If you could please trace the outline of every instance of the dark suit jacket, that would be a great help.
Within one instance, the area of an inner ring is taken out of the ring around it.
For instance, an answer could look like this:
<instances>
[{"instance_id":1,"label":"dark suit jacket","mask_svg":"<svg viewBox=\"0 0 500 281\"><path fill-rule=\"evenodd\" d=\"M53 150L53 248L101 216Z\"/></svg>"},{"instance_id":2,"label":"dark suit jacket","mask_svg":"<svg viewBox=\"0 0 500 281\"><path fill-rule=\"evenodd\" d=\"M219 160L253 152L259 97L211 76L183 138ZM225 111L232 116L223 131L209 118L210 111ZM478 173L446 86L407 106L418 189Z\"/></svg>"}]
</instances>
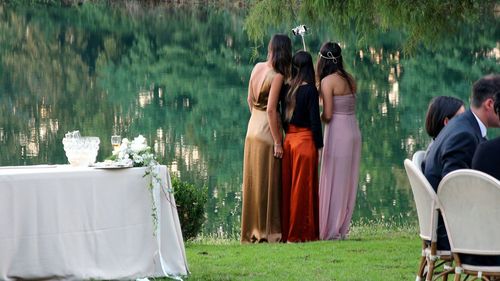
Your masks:
<instances>
[{"instance_id":1,"label":"dark suit jacket","mask_svg":"<svg viewBox=\"0 0 500 281\"><path fill-rule=\"evenodd\" d=\"M472 168L486 173L500 180L500 136L498 138L481 143L477 148L472 159ZM467 260L467 255L461 258L462 262L468 262L472 264L483 265L491 265L496 266L500 265L500 256L496 256L478 257L476 256L471 259Z\"/></svg>"},{"instance_id":2,"label":"dark suit jacket","mask_svg":"<svg viewBox=\"0 0 500 281\"><path fill-rule=\"evenodd\" d=\"M491 140L483 142L477 147L476 151L472 160L472 168L478 170L485 172L500 180L500 136L498 138ZM492 256L484 256L462 255L461 258L462 263L467 263L477 265L481 265L500 266L500 255Z\"/></svg>"},{"instance_id":3,"label":"dark suit jacket","mask_svg":"<svg viewBox=\"0 0 500 281\"><path fill-rule=\"evenodd\" d=\"M471 168L471 164L474 153L479 143L484 142L479 125L474 115L469 109L464 113L451 119L438 135L429 150L425 160L424 175L432 186L435 191L443 177L447 174L455 170L465 168ZM437 248L440 250L449 250L450 246L441 214L438 218L437 239Z\"/></svg>"},{"instance_id":4,"label":"dark suit jacket","mask_svg":"<svg viewBox=\"0 0 500 281\"><path fill-rule=\"evenodd\" d=\"M477 147L483 140L478 122L470 109L464 113L451 119L449 123L444 127L435 140L429 151L425 160L425 167L424 174L431 185L436 192L439 184L443 177L450 172L458 169L471 168L471 164L474 153Z\"/></svg>"},{"instance_id":5,"label":"dark suit jacket","mask_svg":"<svg viewBox=\"0 0 500 281\"><path fill-rule=\"evenodd\" d=\"M500 136L498 138L481 143L477 148L472 161L472 168L478 170L479 170L491 175L500 181Z\"/></svg>"}]
</instances>

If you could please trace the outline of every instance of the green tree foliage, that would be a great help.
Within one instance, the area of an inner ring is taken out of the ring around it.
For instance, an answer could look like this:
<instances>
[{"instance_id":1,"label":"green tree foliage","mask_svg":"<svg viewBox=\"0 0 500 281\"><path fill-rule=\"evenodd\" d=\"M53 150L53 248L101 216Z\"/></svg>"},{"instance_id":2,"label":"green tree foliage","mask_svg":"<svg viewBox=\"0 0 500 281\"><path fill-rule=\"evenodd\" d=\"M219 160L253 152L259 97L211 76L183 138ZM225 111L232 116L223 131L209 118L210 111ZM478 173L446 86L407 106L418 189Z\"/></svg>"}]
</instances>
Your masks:
<instances>
[{"instance_id":1,"label":"green tree foliage","mask_svg":"<svg viewBox=\"0 0 500 281\"><path fill-rule=\"evenodd\" d=\"M306 1L292 0L262 0L254 3L245 22L245 28L250 38L257 42L261 42L267 31L277 26L290 28L300 23L305 23L318 32L322 29L326 29L336 34L344 41L350 39L355 41L357 47L362 48L372 43L377 37L384 36L387 32L397 30L402 38L402 47L405 53L412 53L422 45L430 48L444 36L459 32L462 24L476 23L486 14L492 16L496 1L490 0L475 1L467 0L440 0L422 1L404 0L400 1L384 0L365 1L361 0L347 0L343 1L329 0L310 0Z\"/></svg>"}]
</instances>

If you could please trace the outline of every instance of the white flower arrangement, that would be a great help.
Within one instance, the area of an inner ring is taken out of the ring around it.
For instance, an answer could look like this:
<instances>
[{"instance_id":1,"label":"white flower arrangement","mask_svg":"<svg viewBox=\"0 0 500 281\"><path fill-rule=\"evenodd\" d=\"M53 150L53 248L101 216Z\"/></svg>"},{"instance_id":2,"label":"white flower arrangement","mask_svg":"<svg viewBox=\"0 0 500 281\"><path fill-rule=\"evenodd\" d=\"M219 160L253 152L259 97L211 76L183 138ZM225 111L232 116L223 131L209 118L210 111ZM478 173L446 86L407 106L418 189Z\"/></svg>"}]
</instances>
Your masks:
<instances>
[{"instance_id":1,"label":"white flower arrangement","mask_svg":"<svg viewBox=\"0 0 500 281\"><path fill-rule=\"evenodd\" d=\"M156 166L159 164L150 146L147 145L147 140L141 134L130 141L126 138L123 138L119 149L115 150L112 157L116 162L126 166L141 167L146 167L144 177L151 175L148 185L148 189L150 192L152 204L152 210L153 230L155 236L158 224L157 209L153 195L153 180L160 184L160 188L163 190L161 177L157 173ZM171 190L167 190L167 192L172 192Z\"/></svg>"},{"instance_id":2,"label":"white flower arrangement","mask_svg":"<svg viewBox=\"0 0 500 281\"><path fill-rule=\"evenodd\" d=\"M151 151L151 147L147 145L147 140L141 135L137 136L130 142L127 138L123 138L120 146L118 150L113 151L113 156L116 157L116 161L124 164L128 164L135 167L148 167L158 165L155 155Z\"/></svg>"}]
</instances>

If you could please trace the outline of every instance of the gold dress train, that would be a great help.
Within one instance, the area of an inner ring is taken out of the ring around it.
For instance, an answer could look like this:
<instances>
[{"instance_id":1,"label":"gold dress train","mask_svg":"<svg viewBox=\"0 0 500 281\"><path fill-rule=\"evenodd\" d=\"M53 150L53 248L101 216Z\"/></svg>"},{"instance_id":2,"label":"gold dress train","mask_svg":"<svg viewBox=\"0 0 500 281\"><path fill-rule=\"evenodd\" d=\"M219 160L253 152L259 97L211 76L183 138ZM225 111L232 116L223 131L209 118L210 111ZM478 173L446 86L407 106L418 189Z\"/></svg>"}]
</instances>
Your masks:
<instances>
[{"instance_id":1,"label":"gold dress train","mask_svg":"<svg viewBox=\"0 0 500 281\"><path fill-rule=\"evenodd\" d=\"M270 70L266 75L257 99L252 94L252 110L249 122L245 141L243 171L243 182L241 238L241 243L272 242L279 242L281 238L280 207L281 193L281 160L273 157L273 147L274 143L269 126L266 109L271 83L276 73L274 70Z\"/></svg>"}]
</instances>

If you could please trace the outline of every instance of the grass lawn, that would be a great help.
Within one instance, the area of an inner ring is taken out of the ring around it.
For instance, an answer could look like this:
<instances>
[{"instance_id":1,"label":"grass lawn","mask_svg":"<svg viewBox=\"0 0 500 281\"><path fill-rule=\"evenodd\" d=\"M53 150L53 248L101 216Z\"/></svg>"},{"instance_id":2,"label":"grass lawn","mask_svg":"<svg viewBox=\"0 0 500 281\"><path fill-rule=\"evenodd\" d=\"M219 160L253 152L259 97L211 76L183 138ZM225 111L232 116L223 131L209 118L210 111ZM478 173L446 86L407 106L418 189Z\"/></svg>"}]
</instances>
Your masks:
<instances>
[{"instance_id":1,"label":"grass lawn","mask_svg":"<svg viewBox=\"0 0 500 281\"><path fill-rule=\"evenodd\" d=\"M341 241L326 241L292 244L270 244L240 245L237 240L203 239L186 243L187 258L191 275L185 279L190 280L351 280L415 280L421 246L416 227L394 228L378 224L374 226L363 226L353 227L350 239Z\"/></svg>"}]
</instances>

